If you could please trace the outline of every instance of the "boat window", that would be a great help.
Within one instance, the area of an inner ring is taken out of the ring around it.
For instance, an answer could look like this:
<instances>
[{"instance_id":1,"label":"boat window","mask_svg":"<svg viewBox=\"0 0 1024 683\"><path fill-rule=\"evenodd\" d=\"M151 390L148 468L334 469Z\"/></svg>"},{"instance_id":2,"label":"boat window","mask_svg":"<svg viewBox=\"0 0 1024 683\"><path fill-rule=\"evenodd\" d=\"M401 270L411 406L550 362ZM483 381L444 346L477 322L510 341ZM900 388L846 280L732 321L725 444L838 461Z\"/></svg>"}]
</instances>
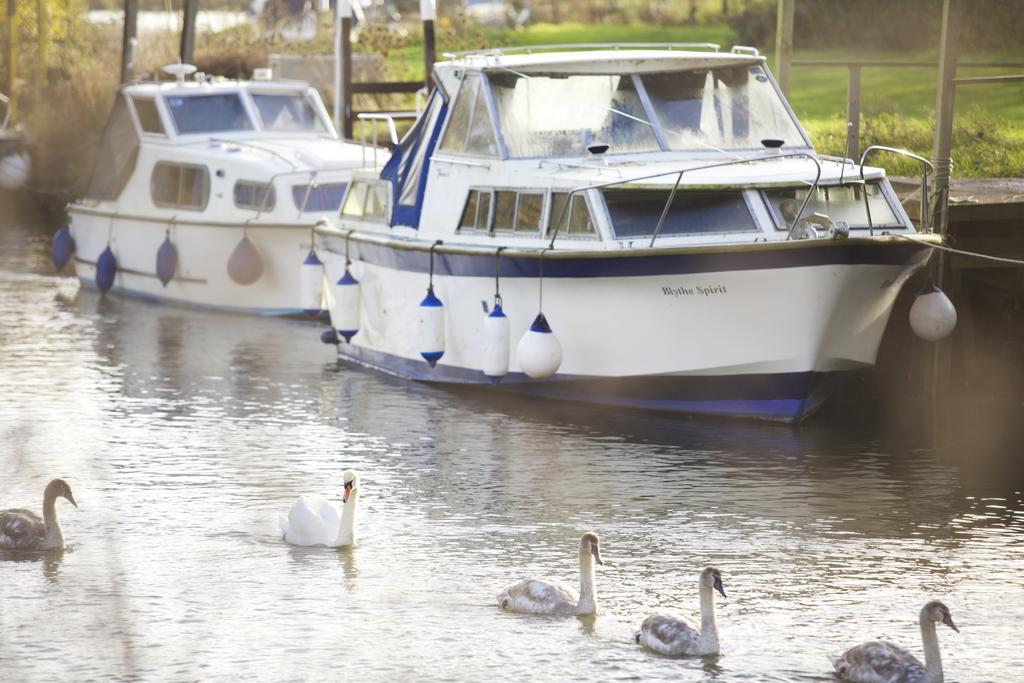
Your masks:
<instances>
[{"instance_id":1,"label":"boat window","mask_svg":"<svg viewBox=\"0 0 1024 683\"><path fill-rule=\"evenodd\" d=\"M477 91L465 149L466 152L485 156L498 156L497 144L486 100L485 88L479 87Z\"/></svg>"},{"instance_id":2,"label":"boat window","mask_svg":"<svg viewBox=\"0 0 1024 683\"><path fill-rule=\"evenodd\" d=\"M200 166L163 162L159 162L155 165L151 179L151 192L153 203L158 206L202 211L206 206L209 198L210 186L209 174L205 167Z\"/></svg>"},{"instance_id":3,"label":"boat window","mask_svg":"<svg viewBox=\"0 0 1024 683\"><path fill-rule=\"evenodd\" d=\"M369 183L361 181L353 181L350 189L346 196L341 209L341 215L349 218L385 220L388 201L387 189L387 183Z\"/></svg>"},{"instance_id":4,"label":"boat window","mask_svg":"<svg viewBox=\"0 0 1024 683\"><path fill-rule=\"evenodd\" d=\"M864 185L838 186L818 186L801 215L805 218L817 212L826 215L834 222L844 222L851 228L869 228L868 214L870 210L870 224L875 227L903 227L884 194L878 181ZM768 189L765 193L777 230L788 230L808 192L806 188Z\"/></svg>"},{"instance_id":5,"label":"boat window","mask_svg":"<svg viewBox=\"0 0 1024 683\"><path fill-rule=\"evenodd\" d=\"M131 97L142 130L147 133L166 135L164 128L157 109L156 104L154 99L135 97Z\"/></svg>"},{"instance_id":6,"label":"boat window","mask_svg":"<svg viewBox=\"0 0 1024 683\"><path fill-rule=\"evenodd\" d=\"M748 232L757 231L757 227L741 191L678 191L667 214L659 236ZM609 212L616 238L624 238L653 235L670 195L670 189L607 189L602 192Z\"/></svg>"},{"instance_id":7,"label":"boat window","mask_svg":"<svg viewBox=\"0 0 1024 683\"><path fill-rule=\"evenodd\" d=\"M384 219L387 206L387 193L386 186L380 183L373 183L368 189L363 215L367 218L382 220Z\"/></svg>"},{"instance_id":8,"label":"boat window","mask_svg":"<svg viewBox=\"0 0 1024 683\"><path fill-rule=\"evenodd\" d=\"M479 74L469 74L460 89L441 144L441 150L487 156L497 156L498 150L490 115L487 107L486 96Z\"/></svg>"},{"instance_id":9,"label":"boat window","mask_svg":"<svg viewBox=\"0 0 1024 683\"><path fill-rule=\"evenodd\" d=\"M559 225L558 236L594 237L597 233L589 211L585 197L581 194L574 194L572 204L567 208L568 193L553 193L549 215L547 235L552 236L557 222Z\"/></svg>"},{"instance_id":10,"label":"boat window","mask_svg":"<svg viewBox=\"0 0 1024 683\"><path fill-rule=\"evenodd\" d=\"M460 230L475 230L487 232L489 227L490 199L490 191L482 190L470 190L460 222Z\"/></svg>"},{"instance_id":11,"label":"boat window","mask_svg":"<svg viewBox=\"0 0 1024 683\"><path fill-rule=\"evenodd\" d=\"M245 109L238 93L218 94L179 96L166 96L165 100L179 134L243 131L253 130L253 125Z\"/></svg>"},{"instance_id":12,"label":"boat window","mask_svg":"<svg viewBox=\"0 0 1024 683\"><path fill-rule=\"evenodd\" d=\"M532 233L539 234L541 220L543 203L543 194L535 193L519 193L516 213L515 232L520 233Z\"/></svg>"},{"instance_id":13,"label":"boat window","mask_svg":"<svg viewBox=\"0 0 1024 683\"><path fill-rule=\"evenodd\" d=\"M235 207L260 211L272 211L277 203L273 184L241 180L236 182L233 191Z\"/></svg>"},{"instance_id":14,"label":"boat window","mask_svg":"<svg viewBox=\"0 0 1024 683\"><path fill-rule=\"evenodd\" d=\"M264 130L278 132L326 132L326 126L310 102L304 95L295 93L279 94L252 93L252 98L258 111Z\"/></svg>"},{"instance_id":15,"label":"boat window","mask_svg":"<svg viewBox=\"0 0 1024 683\"><path fill-rule=\"evenodd\" d=\"M661 149L637 93L632 78L627 75L556 75L532 74L528 76L509 72L493 72L488 74L497 112L499 126L511 157L547 157L586 156L588 144L607 143L611 153L653 151Z\"/></svg>"},{"instance_id":16,"label":"boat window","mask_svg":"<svg viewBox=\"0 0 1024 683\"><path fill-rule=\"evenodd\" d=\"M292 186L292 196L295 207L301 211L310 212L334 212L339 209L347 187L347 183L325 183L321 184L304 184Z\"/></svg>"},{"instance_id":17,"label":"boat window","mask_svg":"<svg viewBox=\"0 0 1024 683\"><path fill-rule=\"evenodd\" d=\"M773 138L783 140L791 147L808 145L762 65L743 66L694 71L682 71L643 75L641 79L650 99L655 118L669 147L674 150L729 149L761 149L761 139Z\"/></svg>"},{"instance_id":18,"label":"boat window","mask_svg":"<svg viewBox=\"0 0 1024 683\"><path fill-rule=\"evenodd\" d=\"M493 226L495 230L513 231L515 220L516 193L511 191L497 191L495 194L495 205Z\"/></svg>"},{"instance_id":19,"label":"boat window","mask_svg":"<svg viewBox=\"0 0 1024 683\"><path fill-rule=\"evenodd\" d=\"M357 181L352 183L350 188L345 198L344 203L341 209L341 215L348 217L362 217L367 195L367 183Z\"/></svg>"},{"instance_id":20,"label":"boat window","mask_svg":"<svg viewBox=\"0 0 1024 683\"><path fill-rule=\"evenodd\" d=\"M116 97L112 111L104 129L100 149L86 195L90 199L101 201L117 199L134 171L139 147L139 139L125 99L120 95Z\"/></svg>"}]
</instances>

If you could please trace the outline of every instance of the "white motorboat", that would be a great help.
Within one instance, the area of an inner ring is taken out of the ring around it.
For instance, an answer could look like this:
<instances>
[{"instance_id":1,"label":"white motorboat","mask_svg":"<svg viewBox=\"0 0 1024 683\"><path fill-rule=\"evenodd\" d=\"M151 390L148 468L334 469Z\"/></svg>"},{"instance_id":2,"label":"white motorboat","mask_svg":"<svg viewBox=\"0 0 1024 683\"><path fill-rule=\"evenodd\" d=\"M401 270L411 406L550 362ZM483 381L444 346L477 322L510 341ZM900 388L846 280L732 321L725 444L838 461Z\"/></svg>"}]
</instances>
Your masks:
<instances>
[{"instance_id":1,"label":"white motorboat","mask_svg":"<svg viewBox=\"0 0 1024 683\"><path fill-rule=\"evenodd\" d=\"M60 269L73 253L79 280L86 286L168 302L250 313L286 315L319 308L319 275L315 291L303 290L302 266L311 250L311 227L318 218L336 213L353 169L361 167L364 147L341 141L315 90L300 82L256 80L246 82L204 78L188 65L173 65L164 69L178 76L175 82L137 82L121 86L103 136L102 145L86 196L69 206L70 225L54 237L54 259Z\"/></svg>"},{"instance_id":2,"label":"white motorboat","mask_svg":"<svg viewBox=\"0 0 1024 683\"><path fill-rule=\"evenodd\" d=\"M315 245L329 280L331 314L340 357L414 380L488 386L500 390L631 407L799 422L819 407L838 377L873 364L895 300L906 280L926 262L938 236L911 223L881 169L816 154L756 49L678 46L508 50L461 54L434 65L434 89L425 111L382 169L355 172L338 217L318 225Z\"/></svg>"}]
</instances>

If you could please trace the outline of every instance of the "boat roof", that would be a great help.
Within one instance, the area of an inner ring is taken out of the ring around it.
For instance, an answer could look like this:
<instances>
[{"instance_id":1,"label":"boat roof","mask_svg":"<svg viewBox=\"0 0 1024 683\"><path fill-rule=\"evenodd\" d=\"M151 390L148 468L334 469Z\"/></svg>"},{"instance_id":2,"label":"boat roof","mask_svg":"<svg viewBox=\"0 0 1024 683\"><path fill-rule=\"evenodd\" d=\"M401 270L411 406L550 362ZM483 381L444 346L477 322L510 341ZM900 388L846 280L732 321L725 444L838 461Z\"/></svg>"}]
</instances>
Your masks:
<instances>
[{"instance_id":1,"label":"boat roof","mask_svg":"<svg viewBox=\"0 0 1024 683\"><path fill-rule=\"evenodd\" d=\"M587 46L578 50L567 49L579 46L540 46L489 50L465 53L449 53L450 60L436 63L435 68L441 71L470 70L493 71L510 70L528 72L561 73L641 73L706 69L720 67L763 64L766 58L752 48L742 48L738 51L722 52L664 47L621 46L610 49L594 49Z\"/></svg>"},{"instance_id":2,"label":"boat roof","mask_svg":"<svg viewBox=\"0 0 1024 683\"><path fill-rule=\"evenodd\" d=\"M137 81L121 86L121 90L129 95L182 94L196 94L218 92L236 92L242 90L250 90L266 92L305 92L309 90L308 82L297 80L271 80L265 81L231 80L219 78L205 78L200 80L189 80L182 82L173 80L163 81Z\"/></svg>"}]
</instances>

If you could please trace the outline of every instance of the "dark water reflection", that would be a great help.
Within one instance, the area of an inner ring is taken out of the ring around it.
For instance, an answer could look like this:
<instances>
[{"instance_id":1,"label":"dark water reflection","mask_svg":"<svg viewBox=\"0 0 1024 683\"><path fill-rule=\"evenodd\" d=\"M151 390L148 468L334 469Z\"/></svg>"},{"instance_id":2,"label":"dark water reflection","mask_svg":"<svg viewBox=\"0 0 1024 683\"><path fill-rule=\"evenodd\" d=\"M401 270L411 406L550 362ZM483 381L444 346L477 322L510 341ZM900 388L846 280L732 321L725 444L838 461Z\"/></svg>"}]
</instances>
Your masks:
<instances>
[{"instance_id":1,"label":"dark water reflection","mask_svg":"<svg viewBox=\"0 0 1024 683\"><path fill-rule=\"evenodd\" d=\"M49 275L45 234L9 228L0 232L0 505L38 505L42 488L52 476L67 476L81 507L60 507L69 549L27 556L0 555L0 671L4 680L208 679L305 680L356 676L366 680L594 679L800 681L829 679L826 655L868 638L891 637L920 652L915 613L928 598L943 598L963 631L940 634L949 681L1017 681L1024 659L1024 482L1019 453L1020 412L981 410L936 419L912 409L878 419L855 402L839 403L801 429L600 410L469 391L452 393L337 364L312 323L216 315L79 292L74 279ZM506 582L531 574L576 581L574 542L588 528L601 534L606 561L597 576L603 614L595 619L521 619L496 612L492 598ZM722 567L729 598L718 602L723 655L683 662L646 654L630 643L631 630L653 609L696 610L696 573L707 562ZM340 550L292 548L280 542L276 520L299 492L337 495L341 469L355 466L363 475L360 547Z\"/></svg>"}]
</instances>

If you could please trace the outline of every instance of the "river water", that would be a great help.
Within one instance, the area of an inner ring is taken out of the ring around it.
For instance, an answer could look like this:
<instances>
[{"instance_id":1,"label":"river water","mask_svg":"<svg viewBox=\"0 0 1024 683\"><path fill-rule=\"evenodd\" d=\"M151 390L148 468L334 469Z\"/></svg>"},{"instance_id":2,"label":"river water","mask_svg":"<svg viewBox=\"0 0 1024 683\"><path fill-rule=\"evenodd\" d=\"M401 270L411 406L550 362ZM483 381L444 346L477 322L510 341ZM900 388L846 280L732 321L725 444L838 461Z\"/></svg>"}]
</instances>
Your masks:
<instances>
[{"instance_id":1,"label":"river water","mask_svg":"<svg viewBox=\"0 0 1024 683\"><path fill-rule=\"evenodd\" d=\"M1024 676L1024 483L1019 438L1004 429L1021 415L990 417L988 410L935 424L899 416L859 418L857 406L839 405L800 428L681 418L449 392L337 363L313 323L196 312L79 291L76 279L55 276L47 259L48 231L7 226L0 233L0 505L39 507L42 488L51 477L66 476L80 505L59 504L68 547L61 553L0 555L0 680L569 680L830 681L828 655L871 638L890 638L921 653L916 613L932 597L946 601L962 633L939 627L947 681L1020 681ZM653 610L697 611L696 573L709 562L722 569L728 599L717 599L722 655L700 659L670 659L643 652L631 640L632 630ZM599 533L606 566L596 568L601 616L563 619L514 616L497 611L493 598L505 584L530 575L577 582L577 538L586 529ZM361 472L360 544L343 550L292 548L281 541L276 520L303 491L337 497L342 469Z\"/></svg>"}]
</instances>

